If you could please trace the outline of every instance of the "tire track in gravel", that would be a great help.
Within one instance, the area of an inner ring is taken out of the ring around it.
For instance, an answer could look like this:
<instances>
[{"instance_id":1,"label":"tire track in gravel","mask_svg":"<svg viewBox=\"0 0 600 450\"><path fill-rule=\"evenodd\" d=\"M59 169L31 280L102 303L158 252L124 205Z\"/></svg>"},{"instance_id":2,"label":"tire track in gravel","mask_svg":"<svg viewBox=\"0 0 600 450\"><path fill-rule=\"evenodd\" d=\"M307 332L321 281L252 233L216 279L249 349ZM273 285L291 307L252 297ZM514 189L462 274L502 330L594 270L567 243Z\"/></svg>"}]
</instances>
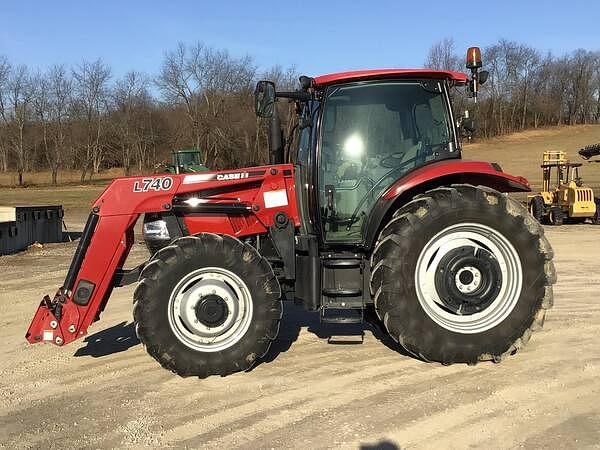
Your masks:
<instances>
[{"instance_id":1,"label":"tire track in gravel","mask_svg":"<svg viewBox=\"0 0 600 450\"><path fill-rule=\"evenodd\" d=\"M455 405L450 409L429 415L415 424L398 430L385 430L385 436L403 448L434 441L442 447L458 442L466 436L473 436L469 439L470 445L480 445L485 441L491 439L498 443L497 438L502 437L502 446L511 446L519 441L518 434L511 434L511 440L507 442L509 436L506 432L508 425L514 423L516 419L523 416L525 411L534 403L544 411L555 407L566 401L573 405L573 399L590 393L590 381L595 380L600 373L600 369L596 368L583 375L579 374L564 374L549 383L541 383L537 380L527 383L509 386L473 403ZM481 435L469 429L478 418L486 414L495 418L494 422L498 422L500 433L490 430L489 435ZM529 424L535 434L547 424L555 422L547 420L538 422L538 429ZM597 406L588 403L579 409L587 412ZM504 412L509 412L514 418L504 418ZM367 436L366 441L376 439L378 436ZM542 403L551 399L550 406ZM527 433L523 430L525 438ZM561 417L555 417L555 421ZM455 432L459 429L460 433Z\"/></svg>"}]
</instances>

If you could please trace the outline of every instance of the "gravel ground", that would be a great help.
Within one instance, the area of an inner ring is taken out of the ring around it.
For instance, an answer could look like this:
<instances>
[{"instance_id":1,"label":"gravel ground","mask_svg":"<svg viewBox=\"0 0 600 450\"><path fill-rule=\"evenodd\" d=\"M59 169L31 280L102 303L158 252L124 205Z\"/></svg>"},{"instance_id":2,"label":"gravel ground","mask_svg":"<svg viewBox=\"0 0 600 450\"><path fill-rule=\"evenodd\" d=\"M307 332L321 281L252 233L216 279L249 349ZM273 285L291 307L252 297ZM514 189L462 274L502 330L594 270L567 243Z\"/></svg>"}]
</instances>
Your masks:
<instances>
[{"instance_id":1,"label":"gravel ground","mask_svg":"<svg viewBox=\"0 0 600 450\"><path fill-rule=\"evenodd\" d=\"M9 448L187 447L226 448L324 448L465 447L598 448L600 440L600 323L598 253L600 246L600 228L587 225L545 229L555 251L559 281L555 288L556 305L548 314L544 330L537 332L524 350L500 364L484 363L476 366L427 364L398 352L393 344L366 327L363 345L329 345L326 338L335 331L320 325L317 316L287 303L280 336L267 358L250 372L222 378L182 379L162 369L144 350L135 337L131 323L132 287L116 289L100 321L91 327L86 338L63 348L47 345L27 345L23 336L40 298L62 282L76 243L46 245L20 254L0 257L0 326L3 344L0 350L0 445ZM145 247L136 244L129 260L132 264L146 257Z\"/></svg>"}]
</instances>

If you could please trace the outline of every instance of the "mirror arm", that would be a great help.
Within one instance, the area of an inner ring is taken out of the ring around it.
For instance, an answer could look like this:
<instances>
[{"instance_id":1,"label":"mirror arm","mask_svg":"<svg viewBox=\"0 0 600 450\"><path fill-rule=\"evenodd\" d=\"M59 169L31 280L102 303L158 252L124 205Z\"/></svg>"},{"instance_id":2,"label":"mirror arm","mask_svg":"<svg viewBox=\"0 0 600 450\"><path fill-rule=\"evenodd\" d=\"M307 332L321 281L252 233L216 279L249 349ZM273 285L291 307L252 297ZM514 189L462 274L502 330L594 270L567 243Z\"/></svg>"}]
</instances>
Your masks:
<instances>
[{"instance_id":1,"label":"mirror arm","mask_svg":"<svg viewBox=\"0 0 600 450\"><path fill-rule=\"evenodd\" d=\"M283 139L281 125L279 115L275 104L273 110L273 115L271 119L270 127L269 140L269 159L270 164L283 164L283 149Z\"/></svg>"},{"instance_id":2,"label":"mirror arm","mask_svg":"<svg viewBox=\"0 0 600 450\"><path fill-rule=\"evenodd\" d=\"M302 91L286 92L288 91L279 91L281 92L276 92L275 96L278 98L285 98L300 101L308 101L312 99L312 95L308 92Z\"/></svg>"}]
</instances>

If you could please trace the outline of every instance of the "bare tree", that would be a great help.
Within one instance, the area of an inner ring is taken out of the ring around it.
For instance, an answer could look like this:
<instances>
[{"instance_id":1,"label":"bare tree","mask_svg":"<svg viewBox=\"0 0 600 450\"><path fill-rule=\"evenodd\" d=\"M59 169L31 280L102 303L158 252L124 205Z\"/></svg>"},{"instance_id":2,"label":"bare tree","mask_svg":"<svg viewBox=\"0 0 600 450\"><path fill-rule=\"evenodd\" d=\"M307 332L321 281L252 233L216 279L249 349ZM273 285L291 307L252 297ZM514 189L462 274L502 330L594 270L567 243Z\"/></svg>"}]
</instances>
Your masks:
<instances>
[{"instance_id":1,"label":"bare tree","mask_svg":"<svg viewBox=\"0 0 600 450\"><path fill-rule=\"evenodd\" d=\"M152 100L148 90L149 83L147 77L137 72L133 71L128 73L121 79L117 81L113 92L114 110L113 117L119 143L122 164L125 176L129 175L133 159L137 159L137 164L139 169L146 164L148 151L152 148L153 140L151 121L152 110L151 106Z\"/></svg>"},{"instance_id":2,"label":"bare tree","mask_svg":"<svg viewBox=\"0 0 600 450\"><path fill-rule=\"evenodd\" d=\"M33 104L35 113L42 131L42 143L46 162L51 171L52 184L57 185L58 172L66 152L66 128L71 100L71 92L72 84L65 67L61 65L54 65L44 74L39 73L32 79Z\"/></svg>"},{"instance_id":3,"label":"bare tree","mask_svg":"<svg viewBox=\"0 0 600 450\"><path fill-rule=\"evenodd\" d=\"M226 98L245 90L249 92L254 78L255 68L250 57L236 59L231 57L228 52L215 50L200 43L188 47L180 43L175 50L166 54L156 83L166 100L173 105L183 105L192 131L192 141L195 148L204 151L205 164L212 166L217 163L221 150L231 146L230 126L224 119Z\"/></svg>"},{"instance_id":4,"label":"bare tree","mask_svg":"<svg viewBox=\"0 0 600 450\"><path fill-rule=\"evenodd\" d=\"M461 70L462 60L459 59L455 53L455 46L453 38L445 38L442 40L437 42L430 47L425 63L425 67L438 70L448 70L457 71Z\"/></svg>"},{"instance_id":5,"label":"bare tree","mask_svg":"<svg viewBox=\"0 0 600 450\"><path fill-rule=\"evenodd\" d=\"M4 83L5 87L0 90L0 115L7 131L9 147L15 157L18 176L18 184L23 185L23 174L28 164L29 150L25 143L25 130L30 120L31 112L31 101L32 97L30 76L26 66L22 65L11 69L8 74Z\"/></svg>"},{"instance_id":6,"label":"bare tree","mask_svg":"<svg viewBox=\"0 0 600 450\"><path fill-rule=\"evenodd\" d=\"M8 87L8 80L11 67L6 57L4 56L0 56L0 113L4 119L4 110L3 99L5 98ZM8 169L8 159L9 147L6 126L0 127L0 169L5 173Z\"/></svg>"},{"instance_id":7,"label":"bare tree","mask_svg":"<svg viewBox=\"0 0 600 450\"><path fill-rule=\"evenodd\" d=\"M93 173L98 173L103 160L105 148L103 147L104 117L107 110L108 83L111 77L111 70L100 58L98 60L91 62L85 61L72 72L74 81L75 101L76 109L79 113L84 124L85 139L83 146L81 165L81 182L84 182L89 171L90 179Z\"/></svg>"}]
</instances>

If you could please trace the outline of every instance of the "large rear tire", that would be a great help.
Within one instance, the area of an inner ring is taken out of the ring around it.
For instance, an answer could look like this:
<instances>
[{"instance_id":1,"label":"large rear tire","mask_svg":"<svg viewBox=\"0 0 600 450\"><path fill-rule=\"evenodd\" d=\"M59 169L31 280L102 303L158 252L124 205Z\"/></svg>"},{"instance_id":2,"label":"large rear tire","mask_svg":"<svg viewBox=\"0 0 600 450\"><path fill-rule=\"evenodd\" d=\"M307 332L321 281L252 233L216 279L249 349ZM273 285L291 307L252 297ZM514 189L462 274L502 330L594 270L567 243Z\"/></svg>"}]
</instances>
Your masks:
<instances>
[{"instance_id":1,"label":"large rear tire","mask_svg":"<svg viewBox=\"0 0 600 450\"><path fill-rule=\"evenodd\" d=\"M549 223L552 225L556 226L560 226L564 224L565 216L565 215L561 208L557 207L553 207L550 209L549 218Z\"/></svg>"},{"instance_id":2,"label":"large rear tire","mask_svg":"<svg viewBox=\"0 0 600 450\"><path fill-rule=\"evenodd\" d=\"M392 337L412 354L426 361L437 361L445 364L462 362L472 364L484 360L500 361L505 355L514 353L529 340L531 333L543 325L546 310L553 305L552 285L556 277L552 261L553 253L540 225L520 203L489 188L466 185L455 185L435 189L417 197L397 211L381 232L371 260L371 289L377 313Z\"/></svg>"},{"instance_id":3,"label":"large rear tire","mask_svg":"<svg viewBox=\"0 0 600 450\"><path fill-rule=\"evenodd\" d=\"M156 253L142 272L141 281L134 294L134 319L137 335L148 351L163 367L183 376L227 375L234 372L250 369L267 351L278 333L282 310L280 286L268 262L252 247L232 237L206 233L178 239Z\"/></svg>"}]
</instances>

